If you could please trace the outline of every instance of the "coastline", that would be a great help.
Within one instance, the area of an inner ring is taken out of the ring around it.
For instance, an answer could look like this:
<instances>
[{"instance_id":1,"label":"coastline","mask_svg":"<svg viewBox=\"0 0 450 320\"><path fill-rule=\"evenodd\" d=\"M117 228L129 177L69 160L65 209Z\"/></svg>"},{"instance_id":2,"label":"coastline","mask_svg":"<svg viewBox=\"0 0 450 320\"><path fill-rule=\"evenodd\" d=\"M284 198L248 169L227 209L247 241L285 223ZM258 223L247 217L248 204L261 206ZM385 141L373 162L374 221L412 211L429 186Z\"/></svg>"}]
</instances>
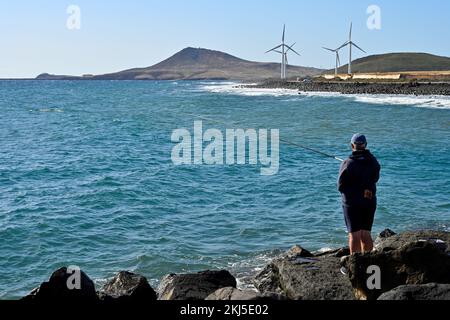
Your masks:
<instances>
[{"instance_id":1,"label":"coastline","mask_svg":"<svg viewBox=\"0 0 450 320\"><path fill-rule=\"evenodd\" d=\"M306 92L320 92L337 93L350 95L363 94L376 94L399 95L431 96L433 95L446 96L450 96L450 82L420 82L416 81L406 82L372 82L342 81L291 81L269 80L257 84L241 85L242 88L257 89L281 89L298 90L299 93Z\"/></svg>"},{"instance_id":2,"label":"coastline","mask_svg":"<svg viewBox=\"0 0 450 320\"><path fill-rule=\"evenodd\" d=\"M358 95L362 94L375 95L400 95L423 96L450 96L450 82L424 82L420 81L400 82L385 82L337 81L294 81L268 80L260 82L252 81L241 82L241 80L225 79L182 79L166 80L132 79L129 80L119 79L74 78L54 79L35 79L37 78L9 79L5 78L0 81L25 81L29 82L38 81L99 81L126 81L150 82L165 81L171 82L176 81L211 82L216 81L236 83L236 88L247 89L267 89L294 90L300 93L329 93L349 95Z\"/></svg>"},{"instance_id":3,"label":"coastline","mask_svg":"<svg viewBox=\"0 0 450 320\"><path fill-rule=\"evenodd\" d=\"M375 249L370 253L350 255L348 247L313 253L298 245L277 256L252 278L256 290L242 289L238 288L238 280L227 270L209 270L185 274L168 274L162 278L157 289L153 289L144 276L126 271L120 271L101 288L96 288L94 283L83 271L78 269L80 288L68 289L68 282L72 283L74 275L73 267L63 267L53 272L49 280L44 282L20 300L36 302L65 301L92 301L107 302L173 300L321 300L450 300L450 232L429 230L413 231L398 234L386 228L375 240ZM375 265L379 266L383 279L376 290L367 287L369 274L365 270ZM340 266L345 266L349 274L341 274Z\"/></svg>"}]
</instances>

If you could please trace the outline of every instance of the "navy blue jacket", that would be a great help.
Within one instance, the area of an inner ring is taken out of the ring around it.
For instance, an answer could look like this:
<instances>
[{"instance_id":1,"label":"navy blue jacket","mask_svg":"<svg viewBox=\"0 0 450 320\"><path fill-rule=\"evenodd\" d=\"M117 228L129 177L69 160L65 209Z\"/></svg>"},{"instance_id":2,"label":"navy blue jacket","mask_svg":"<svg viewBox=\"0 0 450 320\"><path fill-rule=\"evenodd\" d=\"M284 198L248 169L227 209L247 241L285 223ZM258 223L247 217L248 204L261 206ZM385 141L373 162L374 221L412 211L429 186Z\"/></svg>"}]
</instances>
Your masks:
<instances>
[{"instance_id":1,"label":"navy blue jacket","mask_svg":"<svg viewBox=\"0 0 450 320\"><path fill-rule=\"evenodd\" d=\"M338 190L341 192L342 196L343 205L348 207L355 206L363 206L376 204L376 183L378 182L380 173L380 166L376 158L368 150L353 152L349 159L345 160L341 167L338 182ZM372 193L372 199L365 197L366 189Z\"/></svg>"}]
</instances>

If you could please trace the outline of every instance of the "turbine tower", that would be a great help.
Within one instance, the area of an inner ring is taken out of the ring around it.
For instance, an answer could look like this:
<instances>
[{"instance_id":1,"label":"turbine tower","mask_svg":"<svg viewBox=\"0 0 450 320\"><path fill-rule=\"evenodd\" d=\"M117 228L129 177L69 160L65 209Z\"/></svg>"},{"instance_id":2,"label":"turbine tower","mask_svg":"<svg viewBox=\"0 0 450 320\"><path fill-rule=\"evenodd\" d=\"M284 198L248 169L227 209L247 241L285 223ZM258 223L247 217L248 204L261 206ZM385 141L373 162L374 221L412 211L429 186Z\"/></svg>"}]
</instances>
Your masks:
<instances>
[{"instance_id":1,"label":"turbine tower","mask_svg":"<svg viewBox=\"0 0 450 320\"><path fill-rule=\"evenodd\" d=\"M348 44L349 48L349 59L348 70L348 74L352 75L352 48L353 46L357 48L363 52L366 53L368 53L365 51L352 41L352 23L351 23L349 36L349 40L346 42L340 47L336 50L339 50L347 46Z\"/></svg>"},{"instance_id":2,"label":"turbine tower","mask_svg":"<svg viewBox=\"0 0 450 320\"><path fill-rule=\"evenodd\" d=\"M339 49L334 49L334 50L329 48L323 47L323 49L324 49L331 52L335 53L336 57L335 72L335 76L339 75L338 74L338 69L340 66L340 62Z\"/></svg>"},{"instance_id":3,"label":"turbine tower","mask_svg":"<svg viewBox=\"0 0 450 320\"><path fill-rule=\"evenodd\" d=\"M300 54L298 53L292 48L295 44L291 46L285 44L285 24L283 28L282 39L282 43L272 49L267 51L266 53L273 52L271 51L281 54L282 59L281 66L281 79L284 80L286 79L286 67L288 63L287 54L290 50L291 51L300 56Z\"/></svg>"}]
</instances>

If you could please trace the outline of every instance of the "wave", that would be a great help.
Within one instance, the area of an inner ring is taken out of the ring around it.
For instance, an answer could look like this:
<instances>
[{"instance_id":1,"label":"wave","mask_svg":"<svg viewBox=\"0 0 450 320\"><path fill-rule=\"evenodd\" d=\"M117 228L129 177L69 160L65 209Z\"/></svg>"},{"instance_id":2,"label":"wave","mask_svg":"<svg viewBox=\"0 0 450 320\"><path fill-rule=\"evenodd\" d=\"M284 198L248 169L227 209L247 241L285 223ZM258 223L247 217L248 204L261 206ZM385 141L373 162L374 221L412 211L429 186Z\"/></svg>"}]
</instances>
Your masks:
<instances>
[{"instance_id":1,"label":"wave","mask_svg":"<svg viewBox=\"0 0 450 320\"><path fill-rule=\"evenodd\" d=\"M273 96L275 97L290 96L292 97L287 101L293 101L292 95L300 99L307 97L340 97L350 99L361 103L381 105L402 105L429 108L442 109L450 109L450 97L437 95L429 96L401 95L375 94L343 94L336 92L300 92L295 89L275 89L253 88L245 87L240 83L226 82L218 83L213 83L203 84L198 88L202 91L207 91L213 93L238 95L247 96Z\"/></svg>"},{"instance_id":2,"label":"wave","mask_svg":"<svg viewBox=\"0 0 450 320\"><path fill-rule=\"evenodd\" d=\"M334 250L336 250L330 247L324 247L322 248L317 251L319 254L332 251Z\"/></svg>"},{"instance_id":3,"label":"wave","mask_svg":"<svg viewBox=\"0 0 450 320\"><path fill-rule=\"evenodd\" d=\"M390 95L355 95L355 100L359 102L373 104L379 104L402 105L409 105L419 107L433 108L442 109L450 109L450 97L446 96L425 96L403 95L394 96Z\"/></svg>"},{"instance_id":4,"label":"wave","mask_svg":"<svg viewBox=\"0 0 450 320\"><path fill-rule=\"evenodd\" d=\"M48 112L61 113L65 111L63 109L55 108L42 108L40 109L30 109L31 112L39 112L46 113Z\"/></svg>"},{"instance_id":5,"label":"wave","mask_svg":"<svg viewBox=\"0 0 450 320\"><path fill-rule=\"evenodd\" d=\"M210 83L199 86L201 91L207 91L213 93L230 94L248 96L298 96L298 90L288 89L270 89L248 88L244 87L242 84L231 82L225 83ZM245 84L248 85L254 85L252 84Z\"/></svg>"}]
</instances>

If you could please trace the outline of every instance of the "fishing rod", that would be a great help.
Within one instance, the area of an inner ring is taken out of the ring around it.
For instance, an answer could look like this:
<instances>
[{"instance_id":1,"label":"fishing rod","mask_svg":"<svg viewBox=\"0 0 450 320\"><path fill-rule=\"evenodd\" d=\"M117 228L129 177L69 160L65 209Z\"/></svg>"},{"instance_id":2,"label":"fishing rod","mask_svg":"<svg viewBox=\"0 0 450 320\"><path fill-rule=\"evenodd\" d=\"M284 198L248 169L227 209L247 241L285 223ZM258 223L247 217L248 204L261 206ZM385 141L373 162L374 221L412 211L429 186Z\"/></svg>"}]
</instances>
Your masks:
<instances>
[{"instance_id":1,"label":"fishing rod","mask_svg":"<svg viewBox=\"0 0 450 320\"><path fill-rule=\"evenodd\" d=\"M345 162L344 161L342 158L317 150L310 147L306 146L296 143L280 138L280 142L281 141L287 144L299 147L312 152L323 155L323 156L334 159L341 162Z\"/></svg>"},{"instance_id":2,"label":"fishing rod","mask_svg":"<svg viewBox=\"0 0 450 320\"><path fill-rule=\"evenodd\" d=\"M344 162L345 161L341 158L324 152L318 150L298 143L292 142L283 138L280 138L279 140L289 145L295 146L304 149L324 156L330 158L334 159L340 162ZM199 119L207 121L219 123L225 125L229 125L229 123L228 123L210 118L193 114L189 113L188 114Z\"/></svg>"}]
</instances>

